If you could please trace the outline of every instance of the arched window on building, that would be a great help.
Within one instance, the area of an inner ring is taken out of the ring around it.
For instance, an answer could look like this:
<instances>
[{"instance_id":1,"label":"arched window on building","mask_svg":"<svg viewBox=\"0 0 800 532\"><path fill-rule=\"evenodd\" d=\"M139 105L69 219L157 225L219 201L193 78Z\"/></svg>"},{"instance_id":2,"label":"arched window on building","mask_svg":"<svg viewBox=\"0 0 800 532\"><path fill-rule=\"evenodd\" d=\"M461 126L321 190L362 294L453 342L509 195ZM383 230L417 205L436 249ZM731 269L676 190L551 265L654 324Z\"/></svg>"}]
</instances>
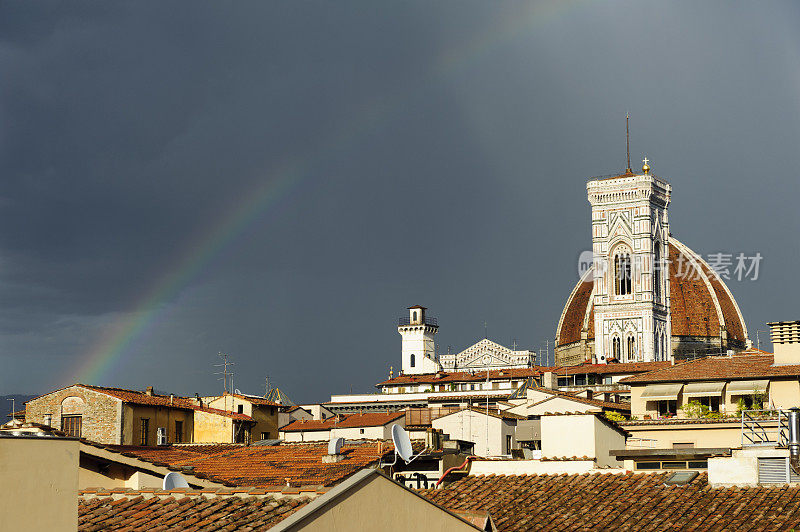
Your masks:
<instances>
[{"instance_id":1,"label":"arched window on building","mask_svg":"<svg viewBox=\"0 0 800 532\"><path fill-rule=\"evenodd\" d=\"M636 357L635 348L635 339L633 335L629 335L627 339L627 356L629 362L635 361Z\"/></svg>"},{"instance_id":2,"label":"arched window on building","mask_svg":"<svg viewBox=\"0 0 800 532\"><path fill-rule=\"evenodd\" d=\"M631 271L631 258L629 253L625 252L621 252L615 255L614 260L615 270L614 268L615 280L615 291L616 295L629 295L632 291L632 286L631 282L632 278Z\"/></svg>"},{"instance_id":3,"label":"arched window on building","mask_svg":"<svg viewBox=\"0 0 800 532\"><path fill-rule=\"evenodd\" d=\"M619 361L621 358L621 341L619 337L615 336L612 340L612 357Z\"/></svg>"},{"instance_id":4,"label":"arched window on building","mask_svg":"<svg viewBox=\"0 0 800 532\"><path fill-rule=\"evenodd\" d=\"M416 355L412 354L410 356L410 367L415 367L415 356Z\"/></svg>"},{"instance_id":5,"label":"arched window on building","mask_svg":"<svg viewBox=\"0 0 800 532\"><path fill-rule=\"evenodd\" d=\"M660 301L661 297L661 280L662 276L661 274L662 270L661 251L660 252L661 244L656 241L654 255L653 278L653 287L654 301Z\"/></svg>"},{"instance_id":6,"label":"arched window on building","mask_svg":"<svg viewBox=\"0 0 800 532\"><path fill-rule=\"evenodd\" d=\"M660 361L661 359L661 350L660 337L658 333L656 333L658 332L654 333L654 360L656 361Z\"/></svg>"},{"instance_id":7,"label":"arched window on building","mask_svg":"<svg viewBox=\"0 0 800 532\"><path fill-rule=\"evenodd\" d=\"M413 311L412 316L412 321L416 322L417 320L417 312L415 311Z\"/></svg>"}]
</instances>

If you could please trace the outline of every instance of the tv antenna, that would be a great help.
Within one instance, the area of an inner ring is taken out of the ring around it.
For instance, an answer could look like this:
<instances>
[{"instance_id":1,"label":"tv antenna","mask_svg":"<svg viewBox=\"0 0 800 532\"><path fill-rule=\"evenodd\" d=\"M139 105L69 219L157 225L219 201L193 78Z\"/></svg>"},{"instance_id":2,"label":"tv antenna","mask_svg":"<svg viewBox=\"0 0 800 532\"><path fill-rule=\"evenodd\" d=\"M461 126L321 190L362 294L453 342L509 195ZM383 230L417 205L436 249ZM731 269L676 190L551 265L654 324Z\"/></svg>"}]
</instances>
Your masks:
<instances>
[{"instance_id":1,"label":"tv antenna","mask_svg":"<svg viewBox=\"0 0 800 532\"><path fill-rule=\"evenodd\" d=\"M218 380L223 380L223 388L225 393L228 393L229 389L228 383L230 378L230 389L233 389L233 371L228 368L235 364L229 360L229 355L225 353L219 352L218 355L222 359L222 364L215 364L214 367L222 368L222 372L215 372L215 375L222 375Z\"/></svg>"}]
</instances>

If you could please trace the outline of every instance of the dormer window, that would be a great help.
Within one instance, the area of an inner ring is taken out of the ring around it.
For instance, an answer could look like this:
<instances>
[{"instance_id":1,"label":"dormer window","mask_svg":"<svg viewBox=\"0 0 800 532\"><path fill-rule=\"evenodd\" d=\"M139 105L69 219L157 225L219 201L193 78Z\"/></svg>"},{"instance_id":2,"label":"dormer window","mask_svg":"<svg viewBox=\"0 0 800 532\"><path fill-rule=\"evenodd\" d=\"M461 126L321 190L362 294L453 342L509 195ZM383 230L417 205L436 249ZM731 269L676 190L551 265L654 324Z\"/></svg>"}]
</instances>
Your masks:
<instances>
[{"instance_id":1,"label":"dormer window","mask_svg":"<svg viewBox=\"0 0 800 532\"><path fill-rule=\"evenodd\" d=\"M412 314L412 321L415 322L417 321L417 311L413 311Z\"/></svg>"}]
</instances>

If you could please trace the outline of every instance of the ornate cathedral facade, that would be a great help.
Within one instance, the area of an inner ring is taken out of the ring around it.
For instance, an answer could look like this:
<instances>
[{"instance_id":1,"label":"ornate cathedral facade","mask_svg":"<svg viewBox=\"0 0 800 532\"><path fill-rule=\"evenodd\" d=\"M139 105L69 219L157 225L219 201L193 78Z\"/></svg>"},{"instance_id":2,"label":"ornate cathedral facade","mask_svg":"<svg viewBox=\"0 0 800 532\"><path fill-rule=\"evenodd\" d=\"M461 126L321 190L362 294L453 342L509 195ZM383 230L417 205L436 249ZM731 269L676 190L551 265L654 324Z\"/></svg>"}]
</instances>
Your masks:
<instances>
[{"instance_id":1,"label":"ornate cathedral facade","mask_svg":"<svg viewBox=\"0 0 800 532\"><path fill-rule=\"evenodd\" d=\"M628 172L609 178L590 180L587 184L588 199L592 210L592 244L593 262L571 293L558 322L556 336L556 365L571 365L589 361L595 363L653 361L670 360L696 354L724 353L728 350L740 350L749 346L745 322L731 293L720 277L700 256L670 235L668 212L672 187L667 182L651 174L646 160L641 173Z\"/></svg>"}]
</instances>

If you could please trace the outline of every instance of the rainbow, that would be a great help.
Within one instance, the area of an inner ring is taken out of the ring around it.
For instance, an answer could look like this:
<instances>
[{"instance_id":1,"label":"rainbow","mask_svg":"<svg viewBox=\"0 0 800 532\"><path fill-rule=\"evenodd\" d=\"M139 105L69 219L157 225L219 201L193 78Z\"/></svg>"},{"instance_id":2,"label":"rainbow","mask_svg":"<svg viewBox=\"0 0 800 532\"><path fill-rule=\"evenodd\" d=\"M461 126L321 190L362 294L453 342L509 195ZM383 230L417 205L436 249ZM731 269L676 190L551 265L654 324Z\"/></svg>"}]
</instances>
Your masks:
<instances>
[{"instance_id":1,"label":"rainbow","mask_svg":"<svg viewBox=\"0 0 800 532\"><path fill-rule=\"evenodd\" d=\"M444 51L432 61L425 75L395 88L392 93L380 95L364 103L350 114L350 118L312 157L291 159L268 171L252 191L244 195L246 199L200 232L178 253L167 269L148 290L129 305L132 311L122 314L111 323L90 349L85 353L64 385L77 382L100 383L110 378L119 360L127 354L159 324L163 323L171 307L167 303L180 294L217 257L240 235L270 212L282 205L302 183L319 174L323 163L328 157L348 151L361 139L390 121L391 116L402 112L406 107L411 89L433 83L461 69L520 36L535 26L551 22L554 17L564 14L581 2L553 1L526 5L524 16L515 11L499 17L495 24L470 42Z\"/></svg>"}]
</instances>

